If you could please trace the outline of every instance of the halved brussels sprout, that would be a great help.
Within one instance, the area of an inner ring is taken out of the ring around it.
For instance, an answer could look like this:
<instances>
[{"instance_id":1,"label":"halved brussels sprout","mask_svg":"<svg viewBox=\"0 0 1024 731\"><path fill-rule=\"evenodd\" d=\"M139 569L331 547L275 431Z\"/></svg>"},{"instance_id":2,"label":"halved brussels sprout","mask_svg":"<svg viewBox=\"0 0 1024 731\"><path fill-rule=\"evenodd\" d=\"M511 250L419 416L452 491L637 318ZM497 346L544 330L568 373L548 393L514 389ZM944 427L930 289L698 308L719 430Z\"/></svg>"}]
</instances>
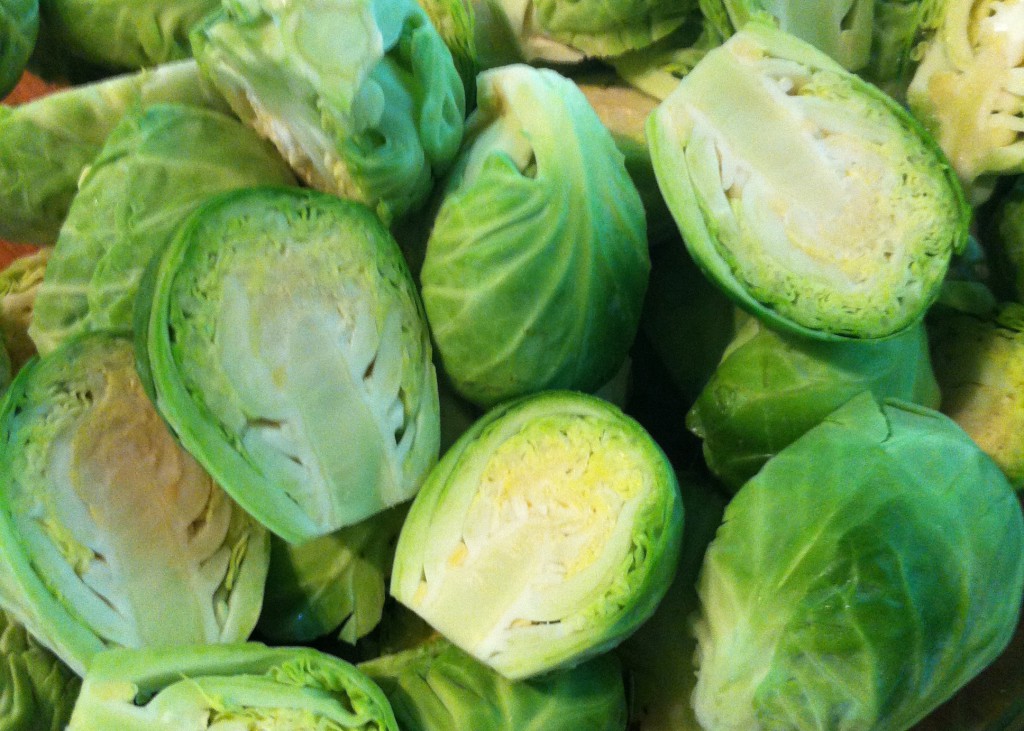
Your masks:
<instances>
[{"instance_id":1,"label":"halved brussels sprout","mask_svg":"<svg viewBox=\"0 0 1024 731\"><path fill-rule=\"evenodd\" d=\"M313 3L296 0L225 0L222 8L191 33L197 60L241 119L273 142L295 171L309 186L369 205L386 223L422 205L436 178L444 173L458 150L465 114L465 93L450 52L424 12L413 0L324 0Z\"/></svg>"},{"instance_id":2,"label":"halved brussels sprout","mask_svg":"<svg viewBox=\"0 0 1024 731\"><path fill-rule=\"evenodd\" d=\"M0 610L0 731L63 731L70 717L80 686L80 679L43 647L19 624L7 613Z\"/></svg>"},{"instance_id":3,"label":"halved brussels sprout","mask_svg":"<svg viewBox=\"0 0 1024 731\"><path fill-rule=\"evenodd\" d=\"M300 543L358 522L412 496L437 458L439 437L438 396L428 334L416 290L394 239L367 207L330 195L292 187L243 190L214 198L193 214L164 254L155 277L147 341L158 407L185 445L243 507L282 538Z\"/></svg>"},{"instance_id":4,"label":"halved brussels sprout","mask_svg":"<svg viewBox=\"0 0 1024 731\"><path fill-rule=\"evenodd\" d=\"M135 297L143 270L152 258L169 245L171 238L189 214L208 198L222 192L251 186L294 184L294 178L274 148L232 117L210 110L176 104L157 104L128 113L111 133L100 152L79 181L79 192L74 200L47 267L44 281L38 292L29 333L42 355L54 349L63 339L85 331L104 330L131 332Z\"/></svg>"},{"instance_id":5,"label":"halved brussels sprout","mask_svg":"<svg viewBox=\"0 0 1024 731\"><path fill-rule=\"evenodd\" d=\"M1016 497L997 466L948 418L927 408L894 401L879 404L868 392L852 400L771 460L733 499L704 561L699 586L703 614L697 625L699 678L694 698L697 715L705 729L885 729L904 731L956 691L1000 653L1014 633L1024 590L1024 520Z\"/></svg>"},{"instance_id":6,"label":"halved brussels sprout","mask_svg":"<svg viewBox=\"0 0 1024 731\"><path fill-rule=\"evenodd\" d=\"M399 731L387 698L370 679L343 660L306 648L270 648L252 643L241 645L108 651L96 657L85 679L67 731L369 731Z\"/></svg>"},{"instance_id":7,"label":"halved brussels sprout","mask_svg":"<svg viewBox=\"0 0 1024 731\"><path fill-rule=\"evenodd\" d=\"M0 99L5 98L18 82L35 45L39 27L39 0L0 0Z\"/></svg>"},{"instance_id":8,"label":"halved brussels sprout","mask_svg":"<svg viewBox=\"0 0 1024 731\"><path fill-rule=\"evenodd\" d=\"M195 61L183 61L150 70L62 90L16 107L0 106L0 212L0 238L43 245L54 243L76 193L79 177L99 152L105 140L129 109L161 102L175 102L230 112L223 100L205 87Z\"/></svg>"},{"instance_id":9,"label":"halved brussels sprout","mask_svg":"<svg viewBox=\"0 0 1024 731\"><path fill-rule=\"evenodd\" d=\"M663 453L642 427L606 401L574 392L548 392L497 407L480 419L442 459L415 500L399 540L390 592L454 643L511 680L577 664L617 645L651 615L672 580L681 541L683 508L675 476Z\"/></svg>"},{"instance_id":10,"label":"halved brussels sprout","mask_svg":"<svg viewBox=\"0 0 1024 731\"><path fill-rule=\"evenodd\" d=\"M995 175L1024 172L1024 4L1024 0L944 0L938 6L938 22L907 92L907 100L911 109L934 135L947 155L975 204L982 202L990 195Z\"/></svg>"},{"instance_id":11,"label":"halved brussels sprout","mask_svg":"<svg viewBox=\"0 0 1024 731\"><path fill-rule=\"evenodd\" d=\"M772 27L752 22L719 48L709 53L650 117L649 130L655 173L690 251L706 273L743 307L777 327L818 339L879 338L898 333L916 323L937 295L951 255L965 246L969 211L957 180L934 142L897 103L807 44Z\"/></svg>"},{"instance_id":12,"label":"halved brussels sprout","mask_svg":"<svg viewBox=\"0 0 1024 731\"><path fill-rule=\"evenodd\" d=\"M1021 439L1024 428L1024 304L1010 303L1003 306L994 318L946 311L937 312L929 316L928 325L936 373L942 393L942 411L956 421L987 454L993 458L1016 489L1024 488L1024 444Z\"/></svg>"},{"instance_id":13,"label":"halved brussels sprout","mask_svg":"<svg viewBox=\"0 0 1024 731\"><path fill-rule=\"evenodd\" d=\"M0 412L0 545L5 560L0 566L0 603L79 674L98 651L111 646L133 647L241 641L249 635L260 611L269 554L268 533L235 505L172 436L142 390L136 374L131 340L98 333L73 339L47 357L26 365L10 388Z\"/></svg>"},{"instance_id":14,"label":"halved brussels sprout","mask_svg":"<svg viewBox=\"0 0 1024 731\"><path fill-rule=\"evenodd\" d=\"M339 639L353 645L377 626L381 618L397 540L408 508L403 504L330 534L298 545L290 544L278 538L272 538L270 560L262 613L257 628L263 637L276 643L308 642L339 630Z\"/></svg>"},{"instance_id":15,"label":"halved brussels sprout","mask_svg":"<svg viewBox=\"0 0 1024 731\"><path fill-rule=\"evenodd\" d=\"M626 700L621 667L612 655L603 655L575 668L557 671L531 681L510 681L441 638L437 638L417 648L361 664L359 668L380 686L390 702L402 731L450 731L454 730L521 731L623 731L626 721Z\"/></svg>"},{"instance_id":16,"label":"halved brussels sprout","mask_svg":"<svg viewBox=\"0 0 1024 731\"><path fill-rule=\"evenodd\" d=\"M484 72L478 82L479 108L469 124L467 143L456 164L427 245L421 276L424 303L442 363L457 392L478 405L489 406L509 398L552 388L597 389L618 371L635 336L649 270L643 206L613 140L577 86L555 72L518 65Z\"/></svg>"},{"instance_id":17,"label":"halved brussels sprout","mask_svg":"<svg viewBox=\"0 0 1024 731\"><path fill-rule=\"evenodd\" d=\"M939 388L932 370L924 326L920 324L898 336L881 341L849 342L824 342L805 339L767 329L753 317L739 331L687 417L687 427L703 441L703 452L709 468L733 490L739 489L764 463L853 397L868 389L879 398L894 397L937 408L939 404Z\"/></svg>"}]
</instances>

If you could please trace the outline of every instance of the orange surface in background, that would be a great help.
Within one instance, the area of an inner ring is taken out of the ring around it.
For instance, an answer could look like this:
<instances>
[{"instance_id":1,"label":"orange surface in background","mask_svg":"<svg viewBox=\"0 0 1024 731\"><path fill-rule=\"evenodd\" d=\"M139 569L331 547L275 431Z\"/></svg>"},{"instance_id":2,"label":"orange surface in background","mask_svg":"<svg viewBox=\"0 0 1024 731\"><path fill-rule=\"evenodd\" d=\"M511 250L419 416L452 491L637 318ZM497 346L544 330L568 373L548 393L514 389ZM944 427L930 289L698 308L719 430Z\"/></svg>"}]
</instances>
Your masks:
<instances>
[{"instance_id":1,"label":"orange surface in background","mask_svg":"<svg viewBox=\"0 0 1024 731\"><path fill-rule=\"evenodd\" d=\"M15 105L23 103L57 90L65 86L60 84L51 84L28 72L25 72L16 86L2 102L8 105ZM9 242L0 239L0 270L7 267L14 259L34 253L38 249L34 245Z\"/></svg>"}]
</instances>

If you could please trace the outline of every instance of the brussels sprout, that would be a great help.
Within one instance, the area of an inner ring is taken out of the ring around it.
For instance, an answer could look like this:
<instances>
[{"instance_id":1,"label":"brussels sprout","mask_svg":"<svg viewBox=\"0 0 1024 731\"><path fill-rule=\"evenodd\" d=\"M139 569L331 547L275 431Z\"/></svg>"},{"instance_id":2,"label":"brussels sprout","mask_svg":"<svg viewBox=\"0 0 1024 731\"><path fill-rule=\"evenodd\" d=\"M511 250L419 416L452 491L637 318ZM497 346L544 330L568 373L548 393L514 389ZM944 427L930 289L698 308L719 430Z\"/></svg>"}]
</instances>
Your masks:
<instances>
[{"instance_id":1,"label":"brussels sprout","mask_svg":"<svg viewBox=\"0 0 1024 731\"><path fill-rule=\"evenodd\" d=\"M493 53L493 62L484 64L484 68L522 61L566 64L577 63L589 57L607 58L648 46L673 32L689 19L697 5L696 0L679 0L675 2L660 0L616 0L610 3L599 0L540 0L536 2L522 2L515 0L474 0L477 22L477 43L485 58ZM496 53L488 46L497 46L502 52Z\"/></svg>"},{"instance_id":2,"label":"brussels sprout","mask_svg":"<svg viewBox=\"0 0 1024 731\"><path fill-rule=\"evenodd\" d=\"M437 386L427 331L416 290L393 238L365 206L311 190L267 188L228 193L210 201L193 214L162 257L155 279L147 341L158 407L182 441L245 509L285 540L300 542L336 531L412 497L437 457L439 434Z\"/></svg>"},{"instance_id":3,"label":"brussels sprout","mask_svg":"<svg viewBox=\"0 0 1024 731\"><path fill-rule=\"evenodd\" d=\"M907 100L911 109L934 135L951 162L974 203L981 203L990 195L995 175L1024 172L1024 70L1024 0L944 0L940 5L938 26L928 43L907 93Z\"/></svg>"},{"instance_id":4,"label":"brussels sprout","mask_svg":"<svg viewBox=\"0 0 1024 731\"><path fill-rule=\"evenodd\" d=\"M80 685L79 679L47 650L40 645L6 612L0 611L0 731L63 731L69 719Z\"/></svg>"},{"instance_id":5,"label":"brussels sprout","mask_svg":"<svg viewBox=\"0 0 1024 731\"><path fill-rule=\"evenodd\" d=\"M228 111L223 101L205 89L194 61L184 61L152 70L64 90L16 107L0 106L0 212L0 238L44 245L54 243L77 189L77 183L87 165L95 158L108 135L129 109L159 102L177 102Z\"/></svg>"},{"instance_id":6,"label":"brussels sprout","mask_svg":"<svg viewBox=\"0 0 1024 731\"><path fill-rule=\"evenodd\" d=\"M440 461L415 500L399 539L391 587L393 596L420 615L455 644L513 681L574 664L614 647L652 614L674 575L681 538L683 510L675 477L662 451L638 424L601 399L572 392L549 392L498 406L478 421Z\"/></svg>"},{"instance_id":7,"label":"brussels sprout","mask_svg":"<svg viewBox=\"0 0 1024 731\"><path fill-rule=\"evenodd\" d=\"M443 366L459 394L486 407L508 398L551 388L595 390L619 370L636 332L649 270L643 206L612 138L575 84L554 72L520 65L484 72L478 82L479 108L469 124L467 144L457 163L428 242L421 278L424 303Z\"/></svg>"},{"instance_id":8,"label":"brussels sprout","mask_svg":"<svg viewBox=\"0 0 1024 731\"><path fill-rule=\"evenodd\" d=\"M36 352L36 347L27 333L32 320L35 300L52 251L48 248L41 248L37 253L17 259L0 273L0 331L14 371L19 370Z\"/></svg>"},{"instance_id":9,"label":"brussels sprout","mask_svg":"<svg viewBox=\"0 0 1024 731\"><path fill-rule=\"evenodd\" d=\"M159 104L131 112L117 125L79 183L79 190L60 234L36 299L34 317L29 332L40 353L50 352L65 338L85 331L104 330L131 332L134 302L142 272L149 260L164 249L183 220L207 198L224 191L250 186L295 183L289 169L270 145L232 118L218 112L175 104Z\"/></svg>"},{"instance_id":10,"label":"brussels sprout","mask_svg":"<svg viewBox=\"0 0 1024 731\"><path fill-rule=\"evenodd\" d=\"M417 648L362 664L358 667L380 686L390 702L402 731L451 731L455 729L500 731L624 731L626 722L626 701L621 668L613 656L605 655L572 669L558 671L530 681L510 681L439 637Z\"/></svg>"},{"instance_id":11,"label":"brussels sprout","mask_svg":"<svg viewBox=\"0 0 1024 731\"><path fill-rule=\"evenodd\" d=\"M34 47L39 27L39 11L38 0L0 0L0 99L4 98L16 85Z\"/></svg>"},{"instance_id":12,"label":"brussels sprout","mask_svg":"<svg viewBox=\"0 0 1024 731\"><path fill-rule=\"evenodd\" d=\"M413 0L325 0L315 3L292 0L225 0L224 7L192 32L197 60L241 119L273 142L296 172L311 187L370 205L386 223L422 205L436 178L444 173L458 150L465 113L464 90L449 51L424 12Z\"/></svg>"},{"instance_id":13,"label":"brussels sprout","mask_svg":"<svg viewBox=\"0 0 1024 731\"><path fill-rule=\"evenodd\" d=\"M685 473L678 476L686 510L680 561L674 580L654 615L616 650L628 674L630 693L630 731L702 731L692 708L692 696L696 681L694 662L696 639L692 630L693 616L698 607L696 581L707 548L721 522L725 503L705 474Z\"/></svg>"},{"instance_id":14,"label":"brussels sprout","mask_svg":"<svg viewBox=\"0 0 1024 731\"><path fill-rule=\"evenodd\" d=\"M928 322L936 373L942 393L942 411L956 421L987 454L993 458L1016 489L1024 488L1024 448L1020 436L1024 428L1024 305L1012 303L1003 306L995 317L982 317L946 311L935 313Z\"/></svg>"},{"instance_id":15,"label":"brussels sprout","mask_svg":"<svg viewBox=\"0 0 1024 731\"><path fill-rule=\"evenodd\" d=\"M711 470L734 491L755 474L765 462L850 399L868 389L879 398L894 397L937 408L939 404L939 391L929 358L928 344L923 325L918 325L896 337L880 341L852 342L817 342L773 331L752 318L740 329L715 372L687 416L687 427L703 440L704 455Z\"/></svg>"},{"instance_id":16,"label":"brussels sprout","mask_svg":"<svg viewBox=\"0 0 1024 731\"><path fill-rule=\"evenodd\" d=\"M67 731L221 731L299 731L399 731L394 715L381 689L349 663L308 648L270 648L252 643L243 645L139 650L111 650L99 655L89 669Z\"/></svg>"},{"instance_id":17,"label":"brussels sprout","mask_svg":"<svg viewBox=\"0 0 1024 731\"><path fill-rule=\"evenodd\" d=\"M50 355L25 367L10 388L0 411L0 544L6 562L0 565L0 603L79 674L94 654L109 646L147 646L239 641L250 634L259 614L269 554L267 533L239 509L175 441L141 389L135 371L130 340L96 332L70 341Z\"/></svg>"},{"instance_id":18,"label":"brussels sprout","mask_svg":"<svg viewBox=\"0 0 1024 731\"><path fill-rule=\"evenodd\" d=\"M277 643L308 642L341 628L338 638L353 645L376 627L381 618L386 594L386 581L390 576L396 542L407 511L406 506L399 506L328 535L295 546L277 538L272 539L269 569L263 607L258 629L264 637Z\"/></svg>"},{"instance_id":19,"label":"brussels sprout","mask_svg":"<svg viewBox=\"0 0 1024 731\"><path fill-rule=\"evenodd\" d=\"M758 19L776 24L780 29L816 47L847 69L855 72L868 63L872 42L874 0L830 0L814 2L805 2L798 0L710 0L710 4L718 4L722 9L715 11L706 11L709 17L721 19L728 18L728 27L718 29L725 38L735 30L743 28L750 20Z\"/></svg>"},{"instance_id":20,"label":"brussels sprout","mask_svg":"<svg viewBox=\"0 0 1024 731\"><path fill-rule=\"evenodd\" d=\"M734 729L907 729L974 676L1006 646L1016 626L1024 585L1024 520L1013 492L996 465L948 418L927 408L893 401L880 405L867 392L849 402L772 459L739 491L725 511L725 519L705 558L699 583L702 616L697 625L699 677L694 699L701 725L723 731Z\"/></svg>"},{"instance_id":21,"label":"brussels sprout","mask_svg":"<svg viewBox=\"0 0 1024 731\"><path fill-rule=\"evenodd\" d=\"M720 48L711 51L649 118L649 136L655 173L690 251L705 272L741 306L777 327L818 339L881 338L911 327L936 297L952 253L965 246L969 211L955 177L933 142L897 103L807 44L772 27L752 22Z\"/></svg>"},{"instance_id":22,"label":"brussels sprout","mask_svg":"<svg viewBox=\"0 0 1024 731\"><path fill-rule=\"evenodd\" d=\"M54 40L72 55L109 68L122 69L138 69L189 58L192 54L188 38L190 29L220 5L217 0L99 0L39 0L45 23Z\"/></svg>"}]
</instances>

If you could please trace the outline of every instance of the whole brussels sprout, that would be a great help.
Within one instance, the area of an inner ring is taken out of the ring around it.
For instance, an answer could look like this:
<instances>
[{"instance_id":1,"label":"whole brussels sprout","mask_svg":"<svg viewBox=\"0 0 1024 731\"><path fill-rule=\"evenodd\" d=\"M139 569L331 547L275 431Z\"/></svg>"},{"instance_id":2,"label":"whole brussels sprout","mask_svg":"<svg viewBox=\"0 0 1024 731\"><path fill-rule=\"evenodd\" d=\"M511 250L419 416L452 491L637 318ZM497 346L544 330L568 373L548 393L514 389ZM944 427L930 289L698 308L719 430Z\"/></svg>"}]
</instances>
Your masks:
<instances>
[{"instance_id":1,"label":"whole brussels sprout","mask_svg":"<svg viewBox=\"0 0 1024 731\"><path fill-rule=\"evenodd\" d=\"M478 405L489 406L506 399L556 387L594 391L613 376L622 363L636 334L650 267L642 202L611 136L574 83L552 71L518 65L484 72L478 80L479 108L468 124L467 141L450 180L427 245L421 276L424 303L443 366L457 392Z\"/></svg>"},{"instance_id":2,"label":"whole brussels sprout","mask_svg":"<svg viewBox=\"0 0 1024 731\"><path fill-rule=\"evenodd\" d=\"M414 502L399 539L391 585L394 597L419 614L453 643L513 681L579 663L617 645L651 615L671 581L679 557L683 508L675 475L660 448L639 425L606 401L574 392L549 392L507 403L488 412L442 458Z\"/></svg>"},{"instance_id":3,"label":"whole brussels sprout","mask_svg":"<svg viewBox=\"0 0 1024 731\"><path fill-rule=\"evenodd\" d=\"M725 731L756 728L808 731L824 728L906 731L998 656L1014 633L1024 591L1024 518L1015 495L999 469L952 420L930 409L897 401L878 402L867 392L846 404L767 463L734 497L704 561L699 582L701 617L697 624L699 676L693 702L702 727Z\"/></svg>"},{"instance_id":4,"label":"whole brussels sprout","mask_svg":"<svg viewBox=\"0 0 1024 731\"><path fill-rule=\"evenodd\" d=\"M14 87L20 78L34 47L39 28L39 0L0 0L0 99L4 98Z\"/></svg>"},{"instance_id":5,"label":"whole brussels sprout","mask_svg":"<svg viewBox=\"0 0 1024 731\"><path fill-rule=\"evenodd\" d=\"M244 508L282 538L298 543L334 532L411 498L437 458L440 433L437 388L426 324L414 284L395 241L368 207L327 194L295 188L256 188L224 194L208 201L190 217L156 266L152 281L151 307L144 336L158 407L184 444Z\"/></svg>"}]
</instances>

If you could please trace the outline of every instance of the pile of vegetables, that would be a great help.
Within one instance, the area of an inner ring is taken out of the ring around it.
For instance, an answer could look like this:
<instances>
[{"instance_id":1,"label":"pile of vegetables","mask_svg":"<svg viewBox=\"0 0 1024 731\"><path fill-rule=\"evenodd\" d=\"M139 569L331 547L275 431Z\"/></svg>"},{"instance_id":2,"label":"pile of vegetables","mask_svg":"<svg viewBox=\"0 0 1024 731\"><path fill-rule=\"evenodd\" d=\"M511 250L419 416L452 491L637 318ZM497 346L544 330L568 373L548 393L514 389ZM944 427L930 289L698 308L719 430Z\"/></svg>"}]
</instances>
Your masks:
<instances>
[{"instance_id":1,"label":"pile of vegetables","mask_svg":"<svg viewBox=\"0 0 1024 731\"><path fill-rule=\"evenodd\" d=\"M1012 695L975 717L930 715L1002 656L1017 630L1024 593L1024 441L1024 57L1024 0L702 0L625 2L473 0L0 0L0 97L32 73L61 87L30 102L0 106L0 238L14 243L0 286L0 729L291 731L898 731L1008 722L1024 705Z\"/></svg>"}]
</instances>

